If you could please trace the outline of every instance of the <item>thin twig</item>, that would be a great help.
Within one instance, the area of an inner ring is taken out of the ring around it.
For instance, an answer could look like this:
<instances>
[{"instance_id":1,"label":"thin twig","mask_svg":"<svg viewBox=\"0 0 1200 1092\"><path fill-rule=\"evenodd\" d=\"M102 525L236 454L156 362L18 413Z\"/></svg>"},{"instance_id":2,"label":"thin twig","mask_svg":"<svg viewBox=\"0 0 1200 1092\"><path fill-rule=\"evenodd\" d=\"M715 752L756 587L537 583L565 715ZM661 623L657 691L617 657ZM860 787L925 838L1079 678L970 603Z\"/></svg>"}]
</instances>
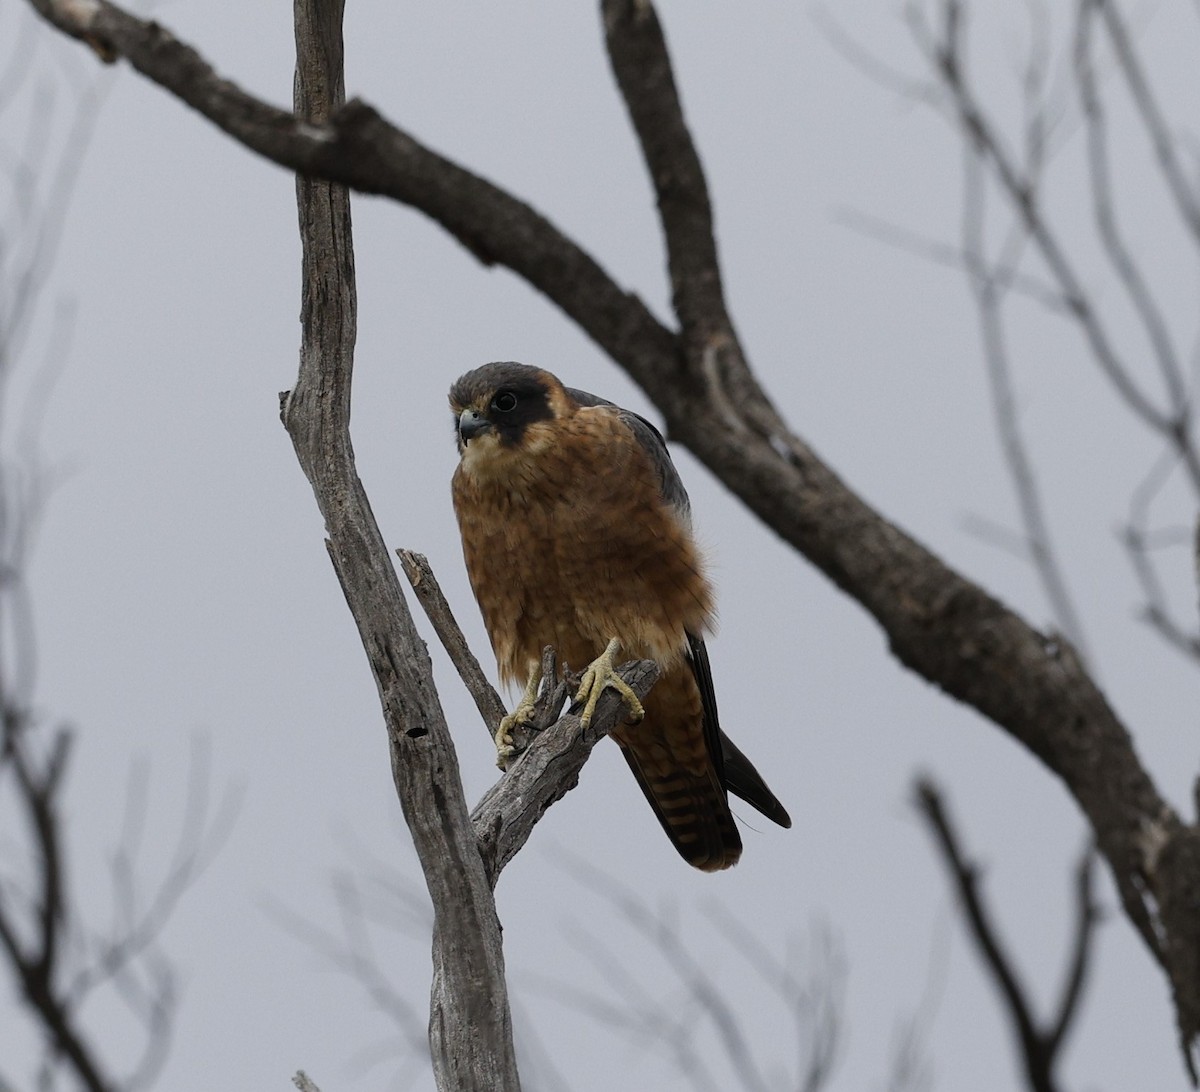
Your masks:
<instances>
[{"instance_id":1,"label":"thin twig","mask_svg":"<svg viewBox=\"0 0 1200 1092\"><path fill-rule=\"evenodd\" d=\"M574 855L564 855L561 866L608 904L651 945L684 992L682 1003L653 996L642 983L648 980L658 986L665 976L637 976L587 928L579 927L577 948L594 964L618 1000L615 1004L592 992L541 977L538 984L591 1015L668 1050L681 1071L695 1087L736 1087L749 1090L786 1087L806 1092L816 1092L828 1082L837 1055L845 965L839 946L825 929L811 942L803 978L751 934L742 922L714 908L708 915L722 940L738 953L792 1015L796 1031L795 1047L799 1056L796 1072L782 1081L763 1065L752 1046L743 1020L728 1004L706 965L684 940L677 922L662 910L655 912L637 892ZM714 1039L735 1080L719 1083L696 1040Z\"/></svg>"},{"instance_id":2,"label":"thin twig","mask_svg":"<svg viewBox=\"0 0 1200 1092\"><path fill-rule=\"evenodd\" d=\"M503 702L484 674L479 662L470 649L425 555L399 548L396 552L418 600L464 684L474 700L489 734L489 738L493 736L501 720L508 713Z\"/></svg>"},{"instance_id":3,"label":"thin twig","mask_svg":"<svg viewBox=\"0 0 1200 1092\"><path fill-rule=\"evenodd\" d=\"M1179 162L1176 142L1154 95L1132 42L1128 29L1114 0L1087 0L1100 10L1116 55L1118 66L1126 80L1145 129L1151 140L1155 154L1181 218L1196 241L1200 245L1200 203L1193 183Z\"/></svg>"},{"instance_id":4,"label":"thin twig","mask_svg":"<svg viewBox=\"0 0 1200 1092\"><path fill-rule=\"evenodd\" d=\"M396 551L418 599L464 684L475 701L491 741L507 711L498 695L487 680L477 659L471 651L426 557L414 552L402 549ZM514 727L511 734L513 750L518 753L525 750L534 736L557 721L568 694L567 680L558 678L556 652L548 645L543 651L540 688L530 720Z\"/></svg>"},{"instance_id":5,"label":"thin twig","mask_svg":"<svg viewBox=\"0 0 1200 1092\"><path fill-rule=\"evenodd\" d=\"M1016 267L1016 256L1002 256L994 269L985 256L984 229L986 221L984 171L979 156L972 153L967 160L965 173L962 254L977 312L993 410L1004 459L1012 482L1026 536L1025 545L1058 626L1087 663L1089 659L1084 628L1053 545L1052 536L1041 492L1020 428L1002 312L1006 284L1012 281L1006 271Z\"/></svg>"},{"instance_id":6,"label":"thin twig","mask_svg":"<svg viewBox=\"0 0 1200 1092\"><path fill-rule=\"evenodd\" d=\"M739 1088L764 1092L770 1087L750 1047L743 1027L709 973L683 942L677 931L647 907L636 894L614 879L578 859L568 858L565 863L571 873L618 910L623 918L639 932L658 951L701 1010L712 1023L724 1053L737 1077Z\"/></svg>"},{"instance_id":7,"label":"thin twig","mask_svg":"<svg viewBox=\"0 0 1200 1092\"><path fill-rule=\"evenodd\" d=\"M1115 345L1065 247L1043 213L1036 190L976 98L965 73L959 4L944 0L946 30L937 38L926 34L917 37L956 108L958 122L967 140L992 167L993 175L1033 241L1061 291L1065 305L1085 337L1095 361L1133 413L1155 432L1178 444L1193 486L1200 493L1200 455L1188 444L1181 442L1176 415L1159 409L1137 383Z\"/></svg>"},{"instance_id":8,"label":"thin twig","mask_svg":"<svg viewBox=\"0 0 1200 1092\"><path fill-rule=\"evenodd\" d=\"M842 209L834 213L834 221L866 237L940 266L960 271L967 271L968 261L961 246L932 239L898 225L854 209ZM1065 314L1066 306L1059 290L1042 279L1024 272L1014 266L992 270L998 286L1016 293L1034 301L1053 314Z\"/></svg>"},{"instance_id":9,"label":"thin twig","mask_svg":"<svg viewBox=\"0 0 1200 1092\"><path fill-rule=\"evenodd\" d=\"M1129 515L1119 534L1145 601L1139 616L1165 639L1167 643L1194 661L1200 660L1200 632L1189 631L1177 621L1170 607L1170 601L1150 554L1152 544L1149 526L1152 505L1178 462L1176 450L1168 448L1151 467L1131 495Z\"/></svg>"},{"instance_id":10,"label":"thin twig","mask_svg":"<svg viewBox=\"0 0 1200 1092\"><path fill-rule=\"evenodd\" d=\"M1050 1050L1057 1051L1065 1039L1080 1008L1084 985L1091 964L1092 946L1097 924L1104 918L1094 896L1095 848L1090 844L1082 854L1076 870L1075 901L1076 914L1073 946L1056 1018L1049 1029L1047 1037Z\"/></svg>"},{"instance_id":11,"label":"thin twig","mask_svg":"<svg viewBox=\"0 0 1200 1092\"><path fill-rule=\"evenodd\" d=\"M1074 52L1074 65L1086 127L1089 172L1092 186L1093 211L1099 237L1110 263L1124 287L1143 329L1163 379L1178 431L1186 435L1189 415L1183 368L1163 315L1132 253L1123 238L1117 220L1111 175L1106 114L1097 86L1091 52L1093 10L1105 7L1105 0L1084 0L1079 9Z\"/></svg>"}]
</instances>

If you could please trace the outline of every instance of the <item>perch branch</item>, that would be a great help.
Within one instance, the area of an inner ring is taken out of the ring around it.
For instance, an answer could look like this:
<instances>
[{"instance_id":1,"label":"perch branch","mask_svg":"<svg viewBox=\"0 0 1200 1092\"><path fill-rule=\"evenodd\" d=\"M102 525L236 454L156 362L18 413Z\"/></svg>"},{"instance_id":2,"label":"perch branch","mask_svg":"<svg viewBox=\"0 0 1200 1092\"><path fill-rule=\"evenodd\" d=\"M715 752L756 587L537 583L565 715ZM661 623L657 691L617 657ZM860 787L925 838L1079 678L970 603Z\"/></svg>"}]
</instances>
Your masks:
<instances>
[{"instance_id":1,"label":"perch branch","mask_svg":"<svg viewBox=\"0 0 1200 1092\"><path fill-rule=\"evenodd\" d=\"M493 886L505 866L523 846L543 813L578 783L578 775L596 743L614 728L624 712L624 701L614 689L603 692L590 726L582 731L578 716L569 713L538 733L506 773L481 800L471 815L482 856ZM648 660L624 664L618 672L642 700L660 675L656 665Z\"/></svg>"}]
</instances>

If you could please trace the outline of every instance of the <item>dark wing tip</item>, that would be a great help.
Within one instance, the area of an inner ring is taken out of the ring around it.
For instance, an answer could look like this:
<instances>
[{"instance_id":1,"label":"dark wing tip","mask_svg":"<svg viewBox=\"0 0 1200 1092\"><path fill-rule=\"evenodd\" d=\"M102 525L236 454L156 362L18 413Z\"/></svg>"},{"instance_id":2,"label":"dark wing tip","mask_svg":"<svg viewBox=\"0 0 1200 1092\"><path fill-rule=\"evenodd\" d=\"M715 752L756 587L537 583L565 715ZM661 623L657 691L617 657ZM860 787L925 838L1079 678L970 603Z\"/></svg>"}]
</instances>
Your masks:
<instances>
[{"instance_id":1,"label":"dark wing tip","mask_svg":"<svg viewBox=\"0 0 1200 1092\"><path fill-rule=\"evenodd\" d=\"M750 761L722 730L721 735L721 745L724 761L724 779L728 790L752 806L766 817L785 829L790 829L792 825L791 817Z\"/></svg>"},{"instance_id":2,"label":"dark wing tip","mask_svg":"<svg viewBox=\"0 0 1200 1092\"><path fill-rule=\"evenodd\" d=\"M727 790L746 802L785 830L792 826L791 817L751 762L720 728L710 665L705 644L701 637L688 633L689 659L704 705L705 728L711 756Z\"/></svg>"}]
</instances>

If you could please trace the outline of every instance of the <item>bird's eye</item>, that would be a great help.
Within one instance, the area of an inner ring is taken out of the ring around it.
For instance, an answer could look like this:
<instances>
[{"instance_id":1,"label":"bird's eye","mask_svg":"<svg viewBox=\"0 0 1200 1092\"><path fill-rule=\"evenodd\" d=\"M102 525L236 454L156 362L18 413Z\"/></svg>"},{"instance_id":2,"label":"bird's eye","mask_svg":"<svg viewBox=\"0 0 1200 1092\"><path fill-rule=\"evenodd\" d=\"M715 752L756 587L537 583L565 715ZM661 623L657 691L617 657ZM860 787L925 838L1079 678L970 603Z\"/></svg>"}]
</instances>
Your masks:
<instances>
[{"instance_id":1,"label":"bird's eye","mask_svg":"<svg viewBox=\"0 0 1200 1092\"><path fill-rule=\"evenodd\" d=\"M506 413L510 412L516 408L518 400L515 394L509 391L500 391L494 398L491 403L492 409L501 413Z\"/></svg>"}]
</instances>

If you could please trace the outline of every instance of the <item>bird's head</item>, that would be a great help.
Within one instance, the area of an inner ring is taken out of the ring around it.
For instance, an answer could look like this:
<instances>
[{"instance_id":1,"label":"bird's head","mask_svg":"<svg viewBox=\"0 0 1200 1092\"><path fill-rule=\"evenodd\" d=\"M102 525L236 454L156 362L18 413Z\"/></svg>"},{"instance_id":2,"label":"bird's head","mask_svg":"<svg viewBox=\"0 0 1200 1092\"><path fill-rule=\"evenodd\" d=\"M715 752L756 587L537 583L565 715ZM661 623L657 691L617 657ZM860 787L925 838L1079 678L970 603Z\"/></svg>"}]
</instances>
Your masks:
<instances>
[{"instance_id":1,"label":"bird's head","mask_svg":"<svg viewBox=\"0 0 1200 1092\"><path fill-rule=\"evenodd\" d=\"M536 447L539 437L539 425L570 413L573 404L558 379L542 369L514 362L498 362L485 365L462 376L452 385L449 398L460 455L476 467Z\"/></svg>"}]
</instances>

